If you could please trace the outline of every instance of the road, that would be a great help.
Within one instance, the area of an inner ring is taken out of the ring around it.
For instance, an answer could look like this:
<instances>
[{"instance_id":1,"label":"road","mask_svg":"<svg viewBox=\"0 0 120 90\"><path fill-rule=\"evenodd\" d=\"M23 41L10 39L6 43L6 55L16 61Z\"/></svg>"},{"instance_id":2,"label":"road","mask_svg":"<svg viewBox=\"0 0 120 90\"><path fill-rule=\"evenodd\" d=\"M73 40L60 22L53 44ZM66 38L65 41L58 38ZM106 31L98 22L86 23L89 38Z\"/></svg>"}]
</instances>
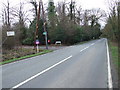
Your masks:
<instances>
[{"instance_id":1,"label":"road","mask_svg":"<svg viewBox=\"0 0 120 90\"><path fill-rule=\"evenodd\" d=\"M50 53L44 55L38 56L8 64L2 66L2 82L3 88L107 88L108 86L108 79L107 56L107 52L106 39L101 39L97 40L94 40L84 44L71 46L60 49Z\"/></svg>"}]
</instances>

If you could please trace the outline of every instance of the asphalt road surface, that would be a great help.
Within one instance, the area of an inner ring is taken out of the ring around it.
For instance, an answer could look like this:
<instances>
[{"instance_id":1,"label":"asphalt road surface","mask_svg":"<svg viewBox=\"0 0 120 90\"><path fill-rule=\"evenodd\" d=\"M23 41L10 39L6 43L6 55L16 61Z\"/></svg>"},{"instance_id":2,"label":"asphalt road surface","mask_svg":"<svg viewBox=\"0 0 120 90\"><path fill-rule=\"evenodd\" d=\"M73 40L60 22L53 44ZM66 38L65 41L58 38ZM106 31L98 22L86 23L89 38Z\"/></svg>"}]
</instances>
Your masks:
<instances>
[{"instance_id":1,"label":"asphalt road surface","mask_svg":"<svg viewBox=\"0 0 120 90\"><path fill-rule=\"evenodd\" d=\"M97 40L94 40L84 44L71 46L60 49L50 53L44 55L38 56L23 60L8 64L2 66L2 88L107 88L108 86L108 78L107 59L107 52L106 39L101 39Z\"/></svg>"}]
</instances>

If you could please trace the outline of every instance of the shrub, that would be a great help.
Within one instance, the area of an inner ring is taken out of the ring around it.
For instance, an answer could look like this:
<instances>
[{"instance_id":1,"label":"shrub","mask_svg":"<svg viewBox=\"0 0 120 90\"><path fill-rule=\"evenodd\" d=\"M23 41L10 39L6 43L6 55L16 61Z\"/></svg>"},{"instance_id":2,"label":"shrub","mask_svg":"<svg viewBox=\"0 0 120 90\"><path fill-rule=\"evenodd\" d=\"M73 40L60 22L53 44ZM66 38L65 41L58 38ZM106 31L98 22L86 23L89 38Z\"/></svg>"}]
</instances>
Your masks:
<instances>
[{"instance_id":1,"label":"shrub","mask_svg":"<svg viewBox=\"0 0 120 90\"><path fill-rule=\"evenodd\" d=\"M23 43L21 44L26 45L33 45L34 43L34 39L32 38L27 38L21 42Z\"/></svg>"}]
</instances>

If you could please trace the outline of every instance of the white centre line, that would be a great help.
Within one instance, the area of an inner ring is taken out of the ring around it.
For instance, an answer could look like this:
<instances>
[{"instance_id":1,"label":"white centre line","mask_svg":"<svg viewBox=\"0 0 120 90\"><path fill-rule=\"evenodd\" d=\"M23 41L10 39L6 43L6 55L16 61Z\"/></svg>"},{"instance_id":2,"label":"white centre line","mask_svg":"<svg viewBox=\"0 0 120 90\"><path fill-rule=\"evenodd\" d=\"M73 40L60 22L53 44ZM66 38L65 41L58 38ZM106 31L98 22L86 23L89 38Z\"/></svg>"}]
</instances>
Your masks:
<instances>
[{"instance_id":1,"label":"white centre line","mask_svg":"<svg viewBox=\"0 0 120 90\"><path fill-rule=\"evenodd\" d=\"M59 62L44 70L33 76L20 83L13 87L11 87L13 88L9 90L12 90L19 87L28 82L37 77L46 72L60 64L66 61L71 58L72 58L72 55Z\"/></svg>"},{"instance_id":2,"label":"white centre line","mask_svg":"<svg viewBox=\"0 0 120 90\"><path fill-rule=\"evenodd\" d=\"M91 44L90 46L88 46L81 50L79 51L81 52L89 48L90 48Z\"/></svg>"},{"instance_id":3,"label":"white centre line","mask_svg":"<svg viewBox=\"0 0 120 90\"><path fill-rule=\"evenodd\" d=\"M92 46L96 43L92 43L91 46Z\"/></svg>"},{"instance_id":4,"label":"white centre line","mask_svg":"<svg viewBox=\"0 0 120 90\"><path fill-rule=\"evenodd\" d=\"M110 61L109 54L109 50L107 41L106 39L107 52L107 56L108 62L107 60L108 66L108 86L109 90L112 90L113 87L112 82L112 77L111 72Z\"/></svg>"},{"instance_id":5,"label":"white centre line","mask_svg":"<svg viewBox=\"0 0 120 90\"><path fill-rule=\"evenodd\" d=\"M86 47L83 49L79 51L81 52L89 48L90 46Z\"/></svg>"},{"instance_id":6,"label":"white centre line","mask_svg":"<svg viewBox=\"0 0 120 90\"><path fill-rule=\"evenodd\" d=\"M81 52L89 48L99 42L103 40L102 38L101 40L99 40L94 43L93 43L90 45L79 51Z\"/></svg>"}]
</instances>

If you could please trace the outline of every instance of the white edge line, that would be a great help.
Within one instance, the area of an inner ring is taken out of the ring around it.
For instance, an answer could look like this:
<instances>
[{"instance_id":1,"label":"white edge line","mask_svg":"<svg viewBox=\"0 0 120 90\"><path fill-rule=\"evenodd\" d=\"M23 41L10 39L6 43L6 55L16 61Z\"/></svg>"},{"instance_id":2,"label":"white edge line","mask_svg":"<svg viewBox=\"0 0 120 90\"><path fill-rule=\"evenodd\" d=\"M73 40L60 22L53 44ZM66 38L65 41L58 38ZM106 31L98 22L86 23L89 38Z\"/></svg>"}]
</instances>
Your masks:
<instances>
[{"instance_id":1,"label":"white edge line","mask_svg":"<svg viewBox=\"0 0 120 90\"><path fill-rule=\"evenodd\" d=\"M110 61L109 52L108 43L106 39L107 52L108 65L108 88L111 89L113 88L112 81L112 77L111 72Z\"/></svg>"},{"instance_id":2,"label":"white edge line","mask_svg":"<svg viewBox=\"0 0 120 90\"><path fill-rule=\"evenodd\" d=\"M24 81L13 87L11 87L13 88L9 90L12 90L19 87L33 79L46 72L60 64L66 61L72 57L72 55L59 62L44 70L33 76L29 78Z\"/></svg>"}]
</instances>

